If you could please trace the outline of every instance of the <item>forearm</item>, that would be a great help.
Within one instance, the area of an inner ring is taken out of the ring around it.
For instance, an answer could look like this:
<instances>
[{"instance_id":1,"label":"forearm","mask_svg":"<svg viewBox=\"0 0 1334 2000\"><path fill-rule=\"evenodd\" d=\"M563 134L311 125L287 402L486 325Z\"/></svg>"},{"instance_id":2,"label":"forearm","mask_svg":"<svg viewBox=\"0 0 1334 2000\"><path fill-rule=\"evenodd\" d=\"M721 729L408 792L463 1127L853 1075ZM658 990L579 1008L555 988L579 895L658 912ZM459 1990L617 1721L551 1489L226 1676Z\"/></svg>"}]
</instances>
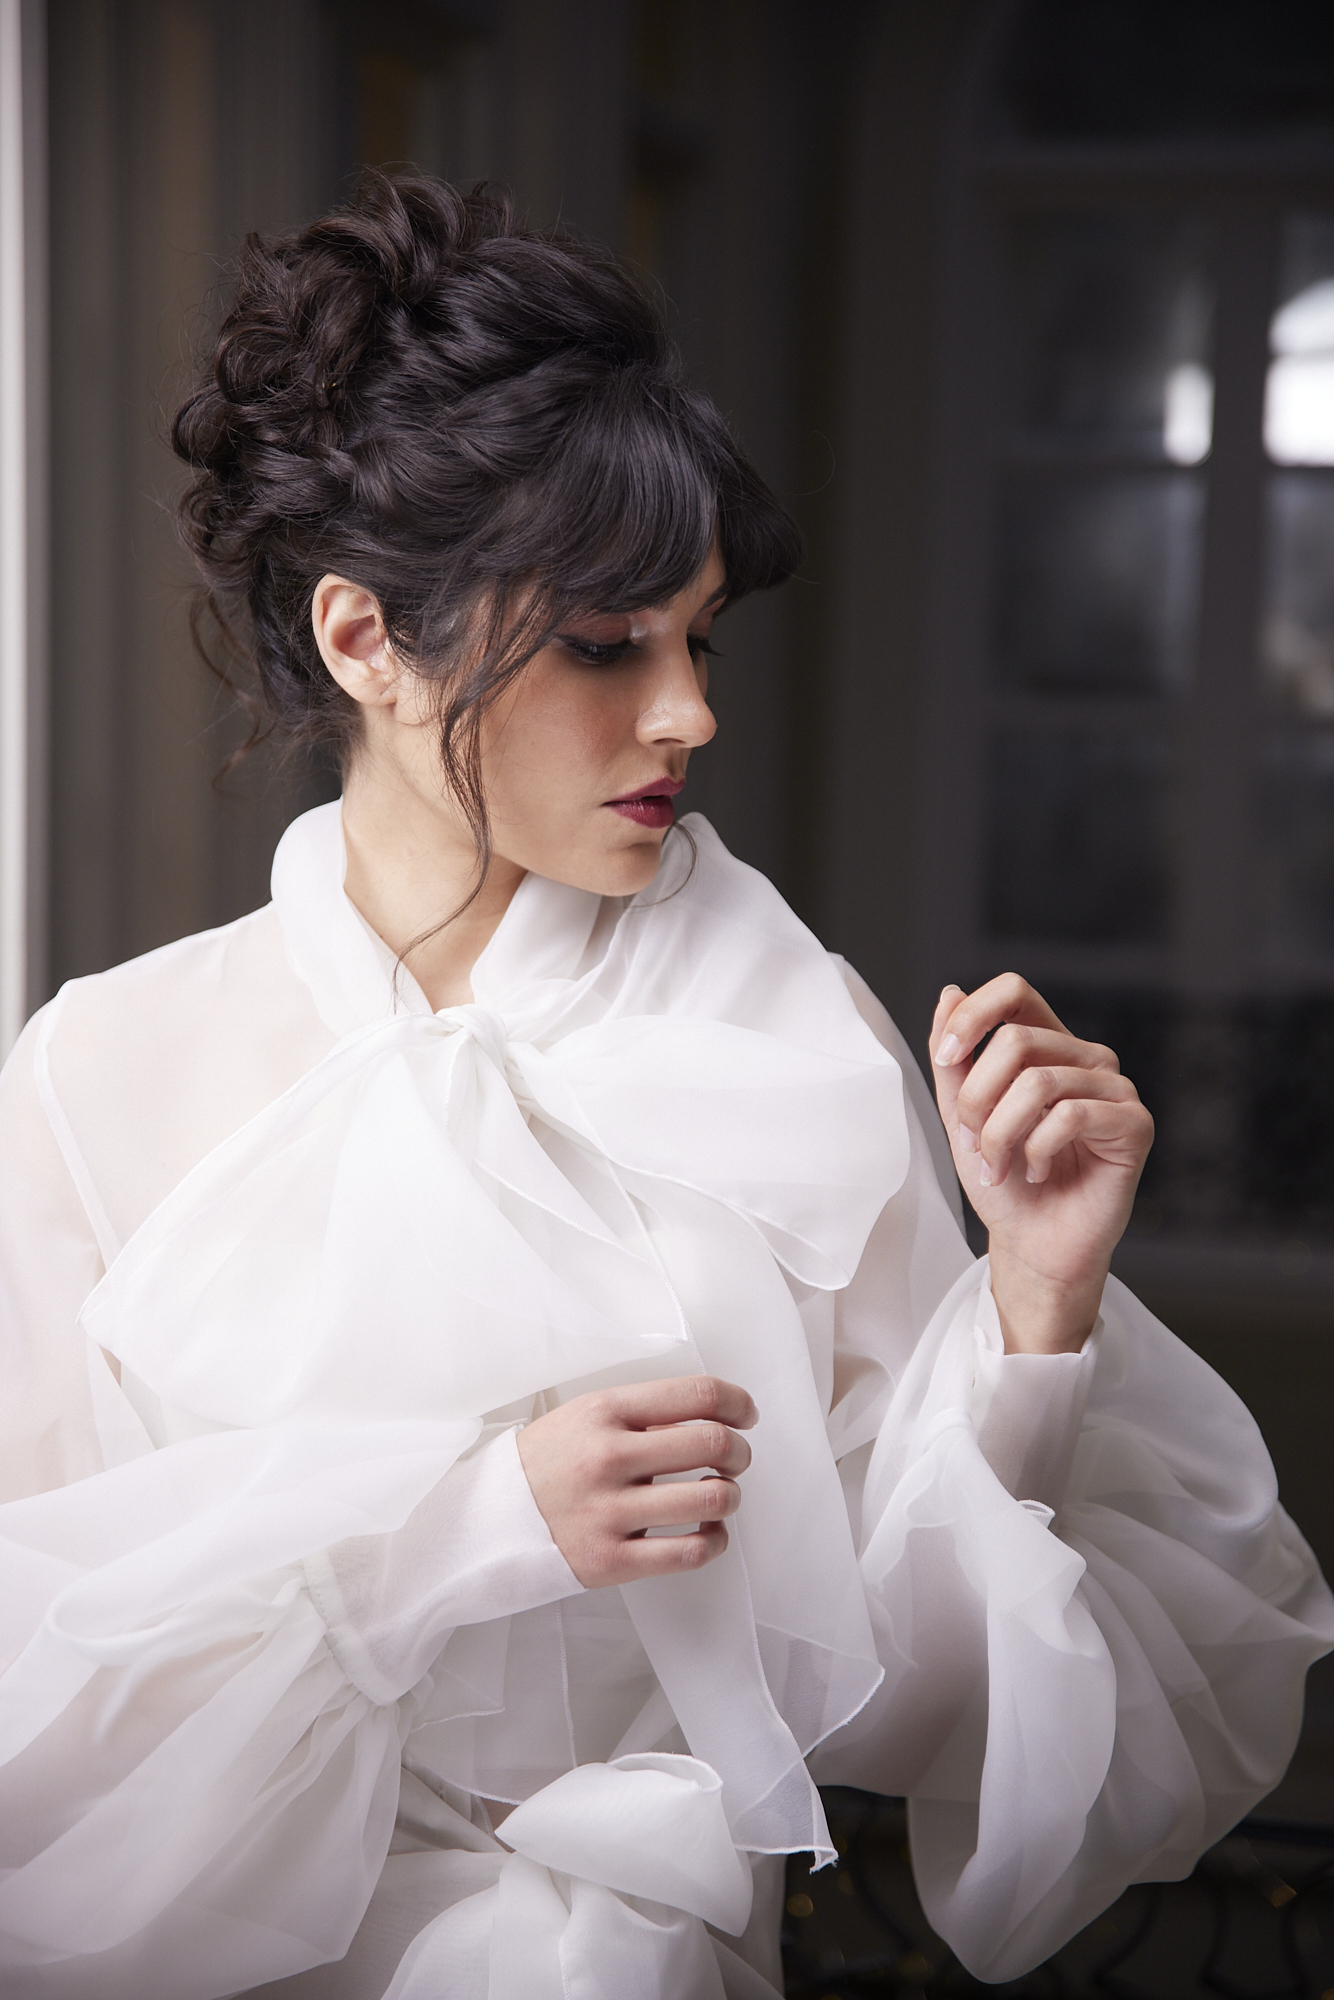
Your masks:
<instances>
[{"instance_id":1,"label":"forearm","mask_svg":"<svg viewBox=\"0 0 1334 2000\"><path fill-rule=\"evenodd\" d=\"M508 1427L450 1468L393 1534L355 1537L306 1558L305 1573L336 1653L356 1685L379 1701L395 1699L424 1676L453 1629L518 1613L581 1592L582 1586L555 1544L525 1479L513 1429Z\"/></svg>"}]
</instances>

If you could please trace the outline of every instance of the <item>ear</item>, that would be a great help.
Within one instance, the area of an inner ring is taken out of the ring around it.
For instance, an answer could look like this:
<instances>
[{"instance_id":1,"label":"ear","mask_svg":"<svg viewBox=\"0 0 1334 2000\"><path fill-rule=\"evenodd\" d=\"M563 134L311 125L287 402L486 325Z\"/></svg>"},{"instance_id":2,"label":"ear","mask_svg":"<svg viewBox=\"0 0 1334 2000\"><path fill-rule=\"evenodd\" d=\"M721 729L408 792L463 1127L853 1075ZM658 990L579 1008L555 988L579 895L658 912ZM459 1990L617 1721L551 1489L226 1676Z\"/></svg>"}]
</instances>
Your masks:
<instances>
[{"instance_id":1,"label":"ear","mask_svg":"<svg viewBox=\"0 0 1334 2000\"><path fill-rule=\"evenodd\" d=\"M372 592L331 573L320 579L312 598L312 627L320 654L334 680L359 706L392 706L397 697L399 668L387 640L382 612Z\"/></svg>"}]
</instances>

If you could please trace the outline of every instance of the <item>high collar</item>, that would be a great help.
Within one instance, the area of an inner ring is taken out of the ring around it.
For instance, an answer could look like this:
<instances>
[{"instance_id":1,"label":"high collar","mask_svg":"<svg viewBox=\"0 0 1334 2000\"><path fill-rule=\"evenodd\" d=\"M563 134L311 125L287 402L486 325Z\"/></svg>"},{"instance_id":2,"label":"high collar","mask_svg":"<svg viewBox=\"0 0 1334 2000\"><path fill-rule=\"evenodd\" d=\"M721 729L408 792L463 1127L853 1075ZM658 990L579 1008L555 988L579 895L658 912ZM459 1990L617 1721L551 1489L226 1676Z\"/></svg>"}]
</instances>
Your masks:
<instances>
[{"instance_id":1,"label":"high collar","mask_svg":"<svg viewBox=\"0 0 1334 2000\"><path fill-rule=\"evenodd\" d=\"M432 1008L418 981L359 912L345 891L347 858L340 799L302 814L284 833L274 857L271 887L290 966L311 992L322 1021L339 1037L394 1015L430 1015ZM473 966L471 981L476 1002L500 1011L537 983L572 980L577 974L605 902L600 896L529 873L522 880L493 935Z\"/></svg>"}]
</instances>

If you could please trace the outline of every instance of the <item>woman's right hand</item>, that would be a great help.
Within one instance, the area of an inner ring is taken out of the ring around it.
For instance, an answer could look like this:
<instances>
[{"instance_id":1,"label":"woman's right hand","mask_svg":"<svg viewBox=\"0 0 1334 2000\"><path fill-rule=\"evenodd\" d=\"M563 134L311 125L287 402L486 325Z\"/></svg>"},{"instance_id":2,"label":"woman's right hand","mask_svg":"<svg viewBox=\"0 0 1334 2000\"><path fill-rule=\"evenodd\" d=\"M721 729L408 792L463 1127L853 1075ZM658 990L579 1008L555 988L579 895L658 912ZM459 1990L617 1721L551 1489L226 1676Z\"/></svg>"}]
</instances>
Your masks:
<instances>
[{"instance_id":1,"label":"woman's right hand","mask_svg":"<svg viewBox=\"0 0 1334 2000\"><path fill-rule=\"evenodd\" d=\"M736 1479L750 1463L750 1447L735 1431L753 1426L758 1412L744 1389L709 1376L689 1376L588 1393L548 1412L518 1431L518 1450L532 1493L556 1544L580 1583L590 1588L701 1567L724 1550L728 1537L724 1522L741 1504ZM701 1471L707 1477L654 1486L657 1475ZM697 1523L699 1532L645 1537L647 1527L692 1528Z\"/></svg>"}]
</instances>

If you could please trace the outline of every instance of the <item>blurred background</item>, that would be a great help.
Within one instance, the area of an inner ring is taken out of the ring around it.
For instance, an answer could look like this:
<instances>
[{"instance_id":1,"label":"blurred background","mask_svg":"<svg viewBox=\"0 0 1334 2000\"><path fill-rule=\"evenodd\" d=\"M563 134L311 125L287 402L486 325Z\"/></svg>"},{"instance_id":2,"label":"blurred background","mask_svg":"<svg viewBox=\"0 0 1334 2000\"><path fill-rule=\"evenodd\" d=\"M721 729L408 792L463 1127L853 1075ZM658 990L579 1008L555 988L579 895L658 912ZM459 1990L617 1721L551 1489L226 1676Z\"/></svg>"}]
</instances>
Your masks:
<instances>
[{"instance_id":1,"label":"blurred background","mask_svg":"<svg viewBox=\"0 0 1334 2000\"><path fill-rule=\"evenodd\" d=\"M8 1030L61 983L258 905L281 827L329 787L328 772L258 756L218 791L211 780L239 731L187 641L189 578L170 523L177 473L163 439L242 233L293 226L343 197L365 162L507 182L528 212L610 241L664 289L687 361L806 528L810 552L799 580L726 616L715 683L721 735L692 770L689 798L876 987L919 1049L939 986L1022 969L1078 1030L1112 1042L1157 1117L1159 1138L1117 1269L1247 1400L1263 1423L1289 1507L1334 1568L1329 1404L1334 1387L1334 9L1329 0L39 0L0 0L1 504L8 509L0 609L0 973ZM1334 1822L1334 1705L1317 1681L1307 1741L1282 1809Z\"/></svg>"}]
</instances>

